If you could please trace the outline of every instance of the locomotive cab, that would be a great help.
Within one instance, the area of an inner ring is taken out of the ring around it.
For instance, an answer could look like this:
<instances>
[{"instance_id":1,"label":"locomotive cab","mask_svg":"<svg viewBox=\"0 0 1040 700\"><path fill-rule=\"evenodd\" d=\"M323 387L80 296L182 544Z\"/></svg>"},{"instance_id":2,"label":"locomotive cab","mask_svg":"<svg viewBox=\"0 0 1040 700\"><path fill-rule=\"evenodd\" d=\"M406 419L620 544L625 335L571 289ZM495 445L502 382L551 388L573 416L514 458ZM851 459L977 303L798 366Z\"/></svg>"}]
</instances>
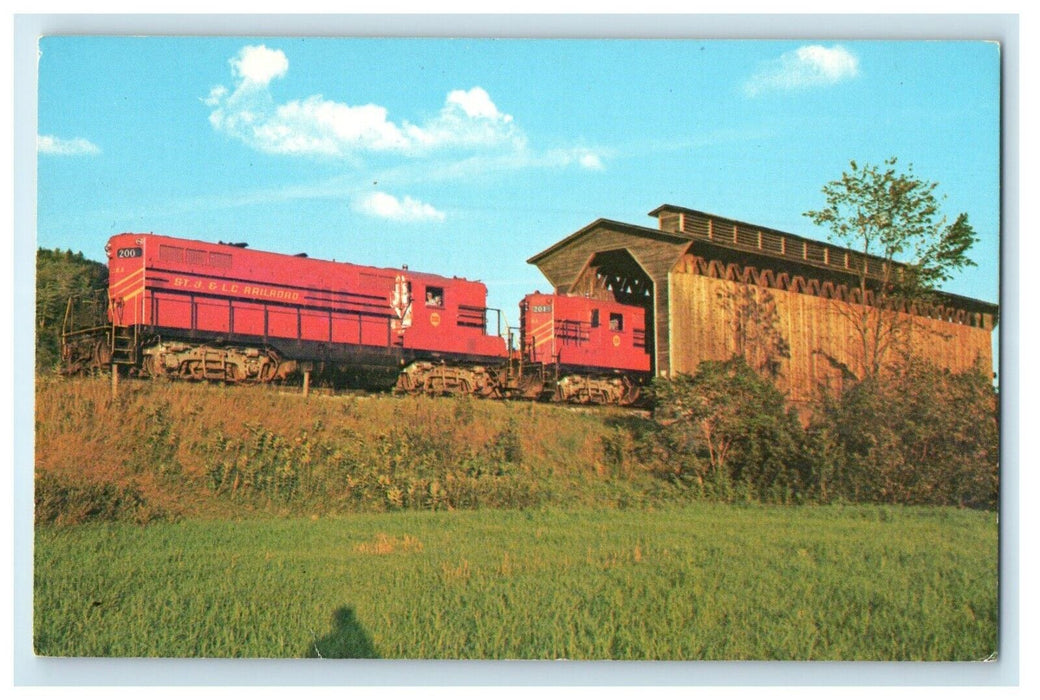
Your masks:
<instances>
[{"instance_id":1,"label":"locomotive cab","mask_svg":"<svg viewBox=\"0 0 1040 700\"><path fill-rule=\"evenodd\" d=\"M646 344L645 312L642 307L626 305L611 301L572 296L534 293L526 296L521 304L521 334L525 359L530 362L558 366L566 370L613 372L650 372L650 358Z\"/></svg>"}]
</instances>

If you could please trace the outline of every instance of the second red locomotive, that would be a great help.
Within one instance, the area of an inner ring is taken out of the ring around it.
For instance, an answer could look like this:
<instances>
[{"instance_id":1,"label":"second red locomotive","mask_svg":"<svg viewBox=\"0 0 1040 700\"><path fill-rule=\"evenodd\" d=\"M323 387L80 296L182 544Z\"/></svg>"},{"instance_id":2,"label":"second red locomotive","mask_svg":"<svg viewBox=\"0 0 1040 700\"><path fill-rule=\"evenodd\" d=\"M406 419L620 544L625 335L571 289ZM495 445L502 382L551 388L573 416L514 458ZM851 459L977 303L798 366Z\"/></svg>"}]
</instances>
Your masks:
<instances>
[{"instance_id":1,"label":"second red locomotive","mask_svg":"<svg viewBox=\"0 0 1040 700\"><path fill-rule=\"evenodd\" d=\"M544 398L574 402L631 404L649 372L644 309L608 301L535 293L521 301L518 348L511 329L503 329L501 313L487 307L487 288L480 282L401 269L377 268L253 250L241 244L214 244L152 234L124 233L112 237L106 246L110 274L104 321L88 318L71 302L62 338L66 372L111 364L132 374L230 382L271 382L304 372L326 377L331 383L366 388L391 388L413 393L468 393L481 396Z\"/></svg>"}]
</instances>

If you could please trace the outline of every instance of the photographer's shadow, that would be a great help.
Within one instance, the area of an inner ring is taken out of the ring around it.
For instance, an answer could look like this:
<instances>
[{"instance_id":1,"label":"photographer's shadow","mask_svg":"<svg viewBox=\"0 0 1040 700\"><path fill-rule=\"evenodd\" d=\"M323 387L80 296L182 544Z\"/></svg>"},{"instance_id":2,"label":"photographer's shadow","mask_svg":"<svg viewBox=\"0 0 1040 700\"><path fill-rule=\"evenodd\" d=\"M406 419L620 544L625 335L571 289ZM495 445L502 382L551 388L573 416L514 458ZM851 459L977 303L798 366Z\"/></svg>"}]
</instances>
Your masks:
<instances>
[{"instance_id":1,"label":"photographer's shadow","mask_svg":"<svg viewBox=\"0 0 1040 700\"><path fill-rule=\"evenodd\" d=\"M370 637L356 618L353 608L347 607L341 607L334 612L333 619L333 627L331 632L323 638L315 640L306 653L306 658L380 658L375 648Z\"/></svg>"}]
</instances>

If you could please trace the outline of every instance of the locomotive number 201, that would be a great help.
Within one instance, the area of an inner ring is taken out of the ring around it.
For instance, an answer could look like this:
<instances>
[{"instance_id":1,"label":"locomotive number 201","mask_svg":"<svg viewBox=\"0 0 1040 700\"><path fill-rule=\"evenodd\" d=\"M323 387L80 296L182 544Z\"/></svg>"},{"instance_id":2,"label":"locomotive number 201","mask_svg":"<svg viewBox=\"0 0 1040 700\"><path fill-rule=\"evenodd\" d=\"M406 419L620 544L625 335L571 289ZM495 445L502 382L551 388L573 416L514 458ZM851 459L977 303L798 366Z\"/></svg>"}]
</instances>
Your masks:
<instances>
[{"instance_id":1,"label":"locomotive number 201","mask_svg":"<svg viewBox=\"0 0 1040 700\"><path fill-rule=\"evenodd\" d=\"M141 247L130 247L128 248L118 248L116 257L121 259L136 258L143 256L143 251Z\"/></svg>"}]
</instances>

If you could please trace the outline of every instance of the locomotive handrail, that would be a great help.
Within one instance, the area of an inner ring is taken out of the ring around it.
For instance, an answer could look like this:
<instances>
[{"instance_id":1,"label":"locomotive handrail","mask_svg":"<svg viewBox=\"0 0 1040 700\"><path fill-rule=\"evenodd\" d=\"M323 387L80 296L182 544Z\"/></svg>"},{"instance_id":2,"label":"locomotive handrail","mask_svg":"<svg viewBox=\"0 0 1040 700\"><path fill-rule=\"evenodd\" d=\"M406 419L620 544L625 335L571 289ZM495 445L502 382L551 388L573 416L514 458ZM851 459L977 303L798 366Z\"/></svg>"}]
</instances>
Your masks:
<instances>
[{"instance_id":1,"label":"locomotive handrail","mask_svg":"<svg viewBox=\"0 0 1040 700\"><path fill-rule=\"evenodd\" d=\"M105 290L97 290L91 293L72 295L68 298L62 324L62 336L105 327L109 324L106 317L107 307L107 294ZM81 325L76 324L76 310L77 302L87 302L93 307L94 313L88 315L87 321Z\"/></svg>"},{"instance_id":2,"label":"locomotive handrail","mask_svg":"<svg viewBox=\"0 0 1040 700\"><path fill-rule=\"evenodd\" d=\"M107 332L111 329L111 325L107 324L104 325L80 328L76 330L63 332L62 335L65 337L69 337L92 334L102 330Z\"/></svg>"},{"instance_id":3,"label":"locomotive handrail","mask_svg":"<svg viewBox=\"0 0 1040 700\"><path fill-rule=\"evenodd\" d=\"M484 309L485 313L491 311L495 312L497 317L496 328L496 333L497 337L504 338L503 331L503 323L504 315L501 309L491 307L487 307ZM506 333L510 330L507 320L506 325Z\"/></svg>"},{"instance_id":4,"label":"locomotive handrail","mask_svg":"<svg viewBox=\"0 0 1040 700\"><path fill-rule=\"evenodd\" d=\"M557 337L564 341L571 341L579 343L589 342L591 326L589 323L577 320L563 319L557 319L555 325L555 330Z\"/></svg>"}]
</instances>

